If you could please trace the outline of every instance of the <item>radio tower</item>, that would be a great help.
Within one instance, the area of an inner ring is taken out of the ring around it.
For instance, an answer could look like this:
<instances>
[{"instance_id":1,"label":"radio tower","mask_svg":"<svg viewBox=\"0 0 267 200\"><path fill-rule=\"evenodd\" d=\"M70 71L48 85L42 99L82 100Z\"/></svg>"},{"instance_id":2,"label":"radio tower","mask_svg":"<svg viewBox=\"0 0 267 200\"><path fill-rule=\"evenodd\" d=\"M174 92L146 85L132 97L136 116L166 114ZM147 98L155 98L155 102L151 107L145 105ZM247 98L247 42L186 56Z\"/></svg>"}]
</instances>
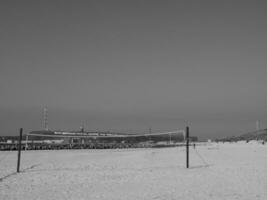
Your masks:
<instances>
[{"instance_id":1,"label":"radio tower","mask_svg":"<svg viewBox=\"0 0 267 200\"><path fill-rule=\"evenodd\" d=\"M48 130L48 112L47 107L44 108L43 117L43 126L44 130Z\"/></svg>"}]
</instances>

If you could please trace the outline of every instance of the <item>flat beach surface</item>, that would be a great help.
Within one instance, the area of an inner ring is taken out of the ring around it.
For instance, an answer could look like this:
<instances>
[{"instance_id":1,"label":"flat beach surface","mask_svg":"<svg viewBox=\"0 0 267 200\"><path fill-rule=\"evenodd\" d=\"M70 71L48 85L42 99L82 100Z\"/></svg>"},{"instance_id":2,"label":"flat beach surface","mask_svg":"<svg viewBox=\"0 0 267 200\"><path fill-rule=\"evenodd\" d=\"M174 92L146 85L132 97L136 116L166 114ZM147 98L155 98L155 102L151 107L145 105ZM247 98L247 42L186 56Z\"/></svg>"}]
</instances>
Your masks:
<instances>
[{"instance_id":1,"label":"flat beach surface","mask_svg":"<svg viewBox=\"0 0 267 200\"><path fill-rule=\"evenodd\" d=\"M190 146L190 169L185 169L185 147L164 148L156 149L138 149L76 150L26 151L22 151L21 173L16 173L17 152L0 152L0 199L10 199L29 200L44 199L48 200L55 199L59 200L64 199L135 200L141 199L146 200L156 199L169 200L179 199L186 200L194 199L201 200L214 199L219 200L223 199L228 200L234 199L247 200L267 200L267 144L263 145L256 142L252 143L222 143L197 146L195 150Z\"/></svg>"}]
</instances>

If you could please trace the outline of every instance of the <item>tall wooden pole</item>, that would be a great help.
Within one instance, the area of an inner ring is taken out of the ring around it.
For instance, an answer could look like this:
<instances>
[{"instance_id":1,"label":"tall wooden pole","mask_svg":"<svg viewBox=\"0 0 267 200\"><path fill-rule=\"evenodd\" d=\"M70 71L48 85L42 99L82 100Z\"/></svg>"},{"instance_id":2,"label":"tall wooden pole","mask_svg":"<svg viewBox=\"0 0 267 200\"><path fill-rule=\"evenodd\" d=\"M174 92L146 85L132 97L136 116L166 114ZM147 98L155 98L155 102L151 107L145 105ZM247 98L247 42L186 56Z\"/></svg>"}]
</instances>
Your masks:
<instances>
[{"instance_id":1,"label":"tall wooden pole","mask_svg":"<svg viewBox=\"0 0 267 200\"><path fill-rule=\"evenodd\" d=\"M22 134L23 130L21 127L20 129L19 141L18 146L18 154L17 167L17 171L19 174L20 170L20 164L21 152L21 148Z\"/></svg>"},{"instance_id":2,"label":"tall wooden pole","mask_svg":"<svg viewBox=\"0 0 267 200\"><path fill-rule=\"evenodd\" d=\"M25 148L25 152L28 148L28 135L26 135L26 139Z\"/></svg>"},{"instance_id":3,"label":"tall wooden pole","mask_svg":"<svg viewBox=\"0 0 267 200\"><path fill-rule=\"evenodd\" d=\"M189 128L187 125L186 130L186 168L189 168Z\"/></svg>"}]
</instances>

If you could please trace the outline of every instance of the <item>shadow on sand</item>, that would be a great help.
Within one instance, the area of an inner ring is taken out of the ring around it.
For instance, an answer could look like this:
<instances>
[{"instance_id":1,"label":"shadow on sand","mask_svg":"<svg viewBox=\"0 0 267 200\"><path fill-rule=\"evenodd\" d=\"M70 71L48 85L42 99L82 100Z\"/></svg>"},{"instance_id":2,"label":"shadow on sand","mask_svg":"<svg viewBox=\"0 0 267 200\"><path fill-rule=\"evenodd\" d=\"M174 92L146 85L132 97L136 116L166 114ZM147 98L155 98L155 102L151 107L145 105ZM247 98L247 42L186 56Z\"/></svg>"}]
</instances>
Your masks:
<instances>
[{"instance_id":1,"label":"shadow on sand","mask_svg":"<svg viewBox=\"0 0 267 200\"><path fill-rule=\"evenodd\" d=\"M11 173L5 176L0 178L0 182L1 182L6 179L14 175L19 174L16 172L12 172L14 173ZM37 165L33 165L20 171L19 173L23 173L28 172L26 171L34 168L40 164L35 164Z\"/></svg>"},{"instance_id":2,"label":"shadow on sand","mask_svg":"<svg viewBox=\"0 0 267 200\"><path fill-rule=\"evenodd\" d=\"M190 166L189 169L194 169L203 168L207 168L213 165L208 164L206 165L200 165Z\"/></svg>"}]
</instances>

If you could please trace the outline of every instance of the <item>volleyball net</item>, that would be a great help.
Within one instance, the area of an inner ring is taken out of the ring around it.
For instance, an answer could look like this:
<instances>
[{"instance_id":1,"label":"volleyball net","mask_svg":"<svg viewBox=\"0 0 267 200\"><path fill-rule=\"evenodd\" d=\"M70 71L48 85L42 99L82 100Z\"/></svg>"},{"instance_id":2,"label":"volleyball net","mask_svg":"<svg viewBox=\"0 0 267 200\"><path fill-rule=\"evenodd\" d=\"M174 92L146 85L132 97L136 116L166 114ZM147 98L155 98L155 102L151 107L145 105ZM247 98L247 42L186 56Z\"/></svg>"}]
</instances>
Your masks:
<instances>
[{"instance_id":1,"label":"volleyball net","mask_svg":"<svg viewBox=\"0 0 267 200\"><path fill-rule=\"evenodd\" d=\"M151 133L137 134L122 133L108 132L83 132L51 131L35 131L25 134L25 139L22 143L22 149L28 150L32 149L36 150L41 149L56 149L85 148L131 148L146 147L150 147L159 142L164 142L169 144L173 144L179 142L184 142L185 138L185 130L176 130L172 131L168 131Z\"/></svg>"}]
</instances>

